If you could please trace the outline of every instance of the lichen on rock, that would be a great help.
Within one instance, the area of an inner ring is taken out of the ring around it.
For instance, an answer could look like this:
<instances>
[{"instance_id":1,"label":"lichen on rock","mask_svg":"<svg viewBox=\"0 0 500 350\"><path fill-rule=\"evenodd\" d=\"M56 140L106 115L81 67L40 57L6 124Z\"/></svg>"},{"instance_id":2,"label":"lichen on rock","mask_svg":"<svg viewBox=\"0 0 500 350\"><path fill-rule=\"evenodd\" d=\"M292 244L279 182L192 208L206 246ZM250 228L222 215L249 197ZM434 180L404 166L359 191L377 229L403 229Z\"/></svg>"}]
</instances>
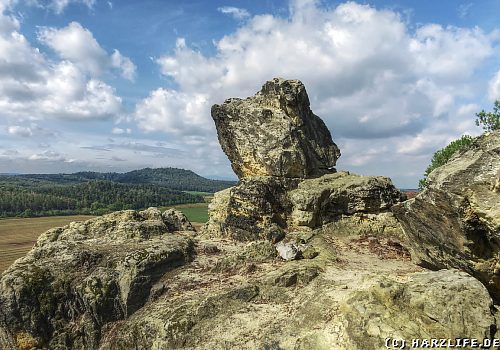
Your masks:
<instances>
[{"instance_id":1,"label":"lichen on rock","mask_svg":"<svg viewBox=\"0 0 500 350\"><path fill-rule=\"evenodd\" d=\"M309 100L305 87L300 81L276 78L265 83L261 90L255 96L244 99L233 98L226 100L222 105L214 105L211 112L217 129L220 144L231 162L232 168L240 178L260 176L271 176L295 178L302 178L322 175L331 171L340 155L339 149L333 142L329 131L321 119L311 111Z\"/></svg>"}]
</instances>

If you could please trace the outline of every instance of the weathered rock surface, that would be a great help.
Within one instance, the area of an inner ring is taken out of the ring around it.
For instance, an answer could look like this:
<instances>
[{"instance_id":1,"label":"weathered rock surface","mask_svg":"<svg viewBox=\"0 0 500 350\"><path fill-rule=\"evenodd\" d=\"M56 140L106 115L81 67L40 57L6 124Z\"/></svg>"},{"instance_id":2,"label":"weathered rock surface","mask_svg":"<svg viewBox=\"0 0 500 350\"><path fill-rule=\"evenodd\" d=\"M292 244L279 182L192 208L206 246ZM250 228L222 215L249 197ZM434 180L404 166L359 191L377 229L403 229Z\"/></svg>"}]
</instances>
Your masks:
<instances>
[{"instance_id":1,"label":"weathered rock surface","mask_svg":"<svg viewBox=\"0 0 500 350\"><path fill-rule=\"evenodd\" d=\"M416 262L430 268L460 268L470 273L482 281L496 298L500 300L500 185L500 130L481 136L475 140L469 149L456 155L446 164L434 170L429 176L427 189L413 199L394 207L394 213L402 224L412 252L412 256Z\"/></svg>"},{"instance_id":2,"label":"weathered rock surface","mask_svg":"<svg viewBox=\"0 0 500 350\"><path fill-rule=\"evenodd\" d=\"M382 259L360 246L355 248L349 239L334 237L334 232L317 229L307 241L319 251L319 256L310 260L283 261L274 256L267 241L252 242L247 244L234 241L214 240L198 242L199 250L194 261L164 276L165 284L168 280L175 281L161 297L149 303L123 322L117 323L104 334L100 349L291 349L383 349L386 337L401 337L410 341L414 338L454 338L475 337L479 339L495 336L496 322L491 310L491 299L483 285L467 274L455 270L447 271L425 272L405 259ZM218 244L218 254L206 254L202 252L207 244ZM221 270L219 266L233 266Z\"/></svg>"},{"instance_id":3,"label":"weathered rock surface","mask_svg":"<svg viewBox=\"0 0 500 350\"><path fill-rule=\"evenodd\" d=\"M306 180L299 183L297 188L289 192L289 199L293 208L289 221L296 226L307 226L312 228L319 227L323 224L336 221L344 216L350 216L356 214L377 214L390 211L391 207L405 199L401 192L394 187L390 179L383 177L374 177L362 176L345 172L341 172L333 174L325 175L319 178Z\"/></svg>"},{"instance_id":4,"label":"weathered rock surface","mask_svg":"<svg viewBox=\"0 0 500 350\"><path fill-rule=\"evenodd\" d=\"M340 349L359 350L384 348L385 338L433 338L496 337L496 321L491 299L485 287L470 275L455 270L428 272L410 262L402 247L384 243L385 238L371 236L360 239L339 235L328 226L310 231L287 233L287 239L303 249L304 259L285 261L279 257L274 244L265 239L248 243L225 239L202 239L190 232L175 234L169 232L159 211L151 209L141 213L127 211L49 231L41 237L35 248L3 274L0 283L0 349L7 349L137 349ZM316 253L304 258L308 250Z\"/></svg>"},{"instance_id":5,"label":"weathered rock surface","mask_svg":"<svg viewBox=\"0 0 500 350\"><path fill-rule=\"evenodd\" d=\"M217 193L209 207L210 220L203 230L207 235L219 237L229 237L239 240L267 239L277 241L284 237L284 230L291 228L318 228L325 224L332 224L345 234L380 233L401 237L401 228L390 210L393 205L402 201L404 197L400 191L396 189L388 178L360 176L346 172L339 172L312 179L301 180L273 177L259 177L244 179L236 186Z\"/></svg>"},{"instance_id":6,"label":"weathered rock surface","mask_svg":"<svg viewBox=\"0 0 500 350\"><path fill-rule=\"evenodd\" d=\"M209 220L202 231L210 236L221 237L230 237L237 240L246 241L266 238L274 241L273 237L280 237L282 229L286 227L287 213L291 211L287 193L288 189L296 188L298 180L285 178L271 177L257 177L253 178L242 179L238 185L215 194L213 200L209 206Z\"/></svg>"},{"instance_id":7,"label":"weathered rock surface","mask_svg":"<svg viewBox=\"0 0 500 350\"><path fill-rule=\"evenodd\" d=\"M130 211L118 212L84 222L74 222L67 226L50 230L40 236L35 246L25 257L17 260L0 278L0 349L19 348L25 349L38 348L63 349L69 348L82 349L93 349L98 347L103 329L108 323L129 317L147 302L153 285L164 273L189 261L193 253L193 240L172 233L171 225L174 221L177 227L187 221L181 212L169 212L165 216L157 209L151 208L142 212ZM176 218L170 221L171 213Z\"/></svg>"},{"instance_id":8,"label":"weathered rock surface","mask_svg":"<svg viewBox=\"0 0 500 350\"><path fill-rule=\"evenodd\" d=\"M231 162L232 167L236 174L241 178L257 176L272 176L296 178L302 178L322 175L331 171L340 155L339 149L333 142L329 131L321 119L315 115L310 109L309 99L304 85L299 80L285 80L278 77L265 83L261 91L254 96L244 99L232 98L227 100L221 105L214 105L211 112L217 129L220 144Z\"/></svg>"}]
</instances>

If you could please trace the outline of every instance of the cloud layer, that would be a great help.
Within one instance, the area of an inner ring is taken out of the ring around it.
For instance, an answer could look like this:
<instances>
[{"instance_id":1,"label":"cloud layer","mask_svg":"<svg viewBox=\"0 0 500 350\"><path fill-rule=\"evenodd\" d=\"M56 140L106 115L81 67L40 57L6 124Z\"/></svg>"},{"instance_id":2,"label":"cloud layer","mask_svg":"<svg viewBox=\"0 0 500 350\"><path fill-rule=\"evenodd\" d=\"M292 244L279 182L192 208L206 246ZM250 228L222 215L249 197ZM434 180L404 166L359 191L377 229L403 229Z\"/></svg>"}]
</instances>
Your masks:
<instances>
[{"instance_id":1,"label":"cloud layer","mask_svg":"<svg viewBox=\"0 0 500 350\"><path fill-rule=\"evenodd\" d=\"M215 42L217 53L207 56L188 46L183 38L178 39L174 54L161 56L157 61L163 75L174 82L178 88L169 90L162 88L154 91L137 106L136 119L142 130L173 132L183 136L211 131L210 106L229 97L244 97L256 92L266 80L278 76L302 80L308 90L313 111L325 120L335 139L344 145L342 166L364 166L364 172L379 171L382 158L422 170L433 151L464 133L478 134L473 122L474 113L468 106L484 92L471 82L479 81L477 75L483 63L494 54L495 33L487 33L478 28L445 27L435 24L424 24L412 32L402 17L396 12L348 2L333 8L322 8L314 1L291 1L289 18L261 14L250 18L236 31ZM498 74L490 83L490 97L498 93Z\"/></svg>"}]
</instances>

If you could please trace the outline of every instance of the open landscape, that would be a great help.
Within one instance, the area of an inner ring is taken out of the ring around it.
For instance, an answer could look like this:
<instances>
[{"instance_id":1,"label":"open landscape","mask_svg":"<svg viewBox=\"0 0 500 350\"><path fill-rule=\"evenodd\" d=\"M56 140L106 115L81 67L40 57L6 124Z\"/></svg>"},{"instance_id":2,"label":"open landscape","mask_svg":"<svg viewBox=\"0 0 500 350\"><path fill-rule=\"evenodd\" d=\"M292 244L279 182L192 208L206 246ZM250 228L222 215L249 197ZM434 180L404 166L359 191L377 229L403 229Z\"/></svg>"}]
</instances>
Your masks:
<instances>
[{"instance_id":1,"label":"open landscape","mask_svg":"<svg viewBox=\"0 0 500 350\"><path fill-rule=\"evenodd\" d=\"M448 348L500 350L500 0L469 1L331 0L202 1L128 0L0 0L0 350L378 350Z\"/></svg>"}]
</instances>

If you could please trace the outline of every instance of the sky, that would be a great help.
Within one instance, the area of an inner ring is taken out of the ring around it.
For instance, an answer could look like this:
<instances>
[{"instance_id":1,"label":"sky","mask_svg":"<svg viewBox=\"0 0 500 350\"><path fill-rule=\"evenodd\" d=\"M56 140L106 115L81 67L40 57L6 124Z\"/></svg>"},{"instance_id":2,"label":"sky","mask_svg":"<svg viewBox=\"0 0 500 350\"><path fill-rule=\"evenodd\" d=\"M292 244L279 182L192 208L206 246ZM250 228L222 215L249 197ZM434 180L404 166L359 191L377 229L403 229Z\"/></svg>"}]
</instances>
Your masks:
<instances>
[{"instance_id":1,"label":"sky","mask_svg":"<svg viewBox=\"0 0 500 350\"><path fill-rule=\"evenodd\" d=\"M234 1L102 0L0 0L0 173L65 173L85 170L122 172L147 167L175 167L189 169L211 178L236 178L217 140L217 135L210 113L211 106L230 97L246 97L255 94L267 80L277 77L302 80L308 92L313 112L324 120L342 153L336 168L366 175L388 175L398 187L415 188L434 152L465 133L476 137L482 130L474 124L476 111L491 110L494 100L500 97L500 0L473 1L336 1L292 0Z\"/></svg>"}]
</instances>

